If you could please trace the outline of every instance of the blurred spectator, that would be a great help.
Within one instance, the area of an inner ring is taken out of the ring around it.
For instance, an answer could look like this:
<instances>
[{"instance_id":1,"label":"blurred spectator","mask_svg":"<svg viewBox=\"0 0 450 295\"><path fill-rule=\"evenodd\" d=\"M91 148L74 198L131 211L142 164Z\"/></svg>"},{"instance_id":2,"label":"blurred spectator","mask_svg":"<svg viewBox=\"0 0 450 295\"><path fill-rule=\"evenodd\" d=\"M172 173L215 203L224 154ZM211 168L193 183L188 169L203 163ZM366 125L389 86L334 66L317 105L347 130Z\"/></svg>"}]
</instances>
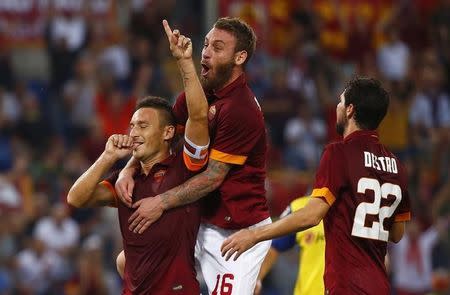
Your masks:
<instances>
[{"instance_id":1,"label":"blurred spectator","mask_svg":"<svg viewBox=\"0 0 450 295\"><path fill-rule=\"evenodd\" d=\"M7 174L0 174L0 212L7 212L11 211L20 210L22 206L22 198L20 194L12 182L10 176Z\"/></svg>"},{"instance_id":2,"label":"blurred spectator","mask_svg":"<svg viewBox=\"0 0 450 295\"><path fill-rule=\"evenodd\" d=\"M16 86L16 96L19 100L21 102L22 114L16 125L16 129L15 133L25 142L30 146L35 147L37 152L39 147L47 147L48 141L52 134L52 127L49 119L44 114L41 109L39 102L34 94L29 91L23 83L18 83Z\"/></svg>"},{"instance_id":3,"label":"blurred spectator","mask_svg":"<svg viewBox=\"0 0 450 295\"><path fill-rule=\"evenodd\" d=\"M58 289L52 288L60 279L60 274L64 272L60 256L56 253L46 248L44 242L38 239L30 239L29 246L20 252L18 254L16 258L18 286L18 290L20 294L32 294L41 295L48 294L51 292L58 292Z\"/></svg>"},{"instance_id":4,"label":"blurred spectator","mask_svg":"<svg viewBox=\"0 0 450 295\"><path fill-rule=\"evenodd\" d=\"M110 31L111 37L111 45L104 49L102 53L100 53L99 60L101 66L109 70L113 76L117 81L125 82L128 78L130 74L130 63L128 51L125 45L124 40L123 34L120 30Z\"/></svg>"},{"instance_id":5,"label":"blurred spectator","mask_svg":"<svg viewBox=\"0 0 450 295\"><path fill-rule=\"evenodd\" d=\"M443 85L444 75L442 68L438 61L435 51L429 50L424 53L424 57L423 66L420 71L420 75L419 90L413 99L410 111L409 118L413 134L414 144L419 147L422 151L428 151L428 155L431 152L429 144L432 144L431 148L437 148L448 147L448 135L450 128L450 101L449 94L445 92ZM437 165L439 162L440 154L434 158Z\"/></svg>"},{"instance_id":6,"label":"blurred spectator","mask_svg":"<svg viewBox=\"0 0 450 295\"><path fill-rule=\"evenodd\" d=\"M77 265L77 269L73 277L66 283L64 288L66 295L91 294L105 295L108 294L108 288L106 280L106 275L103 269L102 244L101 238L98 236L92 236L85 240L82 246Z\"/></svg>"},{"instance_id":7,"label":"blurred spectator","mask_svg":"<svg viewBox=\"0 0 450 295\"><path fill-rule=\"evenodd\" d=\"M4 40L2 36L2 32L0 30L0 88L4 87L10 90L13 86L14 81L14 77L11 64L11 58L10 51L7 45L7 41Z\"/></svg>"},{"instance_id":8,"label":"blurred spectator","mask_svg":"<svg viewBox=\"0 0 450 295\"><path fill-rule=\"evenodd\" d=\"M317 165L321 154L322 146L324 142L326 134L326 127L323 120L315 116L307 104L300 104L297 108L297 116L290 119L287 123L284 131L285 143L286 148L284 152L285 158L285 166L301 170L313 170Z\"/></svg>"},{"instance_id":9,"label":"blurred spectator","mask_svg":"<svg viewBox=\"0 0 450 295\"><path fill-rule=\"evenodd\" d=\"M295 111L303 99L300 94L287 87L287 75L284 69L273 70L271 77L271 86L264 94L260 101L261 107L270 131L272 142L277 147L283 146L284 139L283 136L283 132L287 119L295 115Z\"/></svg>"},{"instance_id":10,"label":"blurred spectator","mask_svg":"<svg viewBox=\"0 0 450 295\"><path fill-rule=\"evenodd\" d=\"M377 59L378 67L381 73L383 78L393 81L400 81L406 78L409 72L410 51L407 45L399 39L398 31L395 27L391 26L386 29L387 42L381 46L378 50L377 55Z\"/></svg>"},{"instance_id":11,"label":"blurred spectator","mask_svg":"<svg viewBox=\"0 0 450 295\"><path fill-rule=\"evenodd\" d=\"M51 210L51 215L43 218L37 222L34 233L34 237L42 241L48 249L55 251L64 257L72 252L77 247L79 240L79 230L78 226L68 215L67 205L59 203L54 205Z\"/></svg>"},{"instance_id":12,"label":"blurred spectator","mask_svg":"<svg viewBox=\"0 0 450 295\"><path fill-rule=\"evenodd\" d=\"M317 89L312 75L311 62L310 57L306 55L307 53L304 48L300 47L295 48L292 54L289 58L291 60L287 68L287 84L288 88L300 94L307 102L312 110L312 111L316 111L318 107L317 94Z\"/></svg>"},{"instance_id":13,"label":"blurred spectator","mask_svg":"<svg viewBox=\"0 0 450 295\"><path fill-rule=\"evenodd\" d=\"M103 131L103 127L98 120L92 120L86 136L82 139L81 143L81 148L84 155L86 156L89 163L93 163L100 155L103 151L106 143L105 138Z\"/></svg>"},{"instance_id":14,"label":"blurred spectator","mask_svg":"<svg viewBox=\"0 0 450 295\"><path fill-rule=\"evenodd\" d=\"M0 116L3 120L3 124L5 124L10 127L13 123L17 122L21 115L21 106L18 98L11 93L7 91L4 87L0 86Z\"/></svg>"},{"instance_id":15,"label":"blurred spectator","mask_svg":"<svg viewBox=\"0 0 450 295\"><path fill-rule=\"evenodd\" d=\"M65 120L69 121L69 137L73 137L70 142L77 142L78 139L86 135L91 121L94 120L95 112L95 96L97 89L96 75L95 70L96 66L94 56L86 53L79 57L75 66L75 76L64 85L63 93L65 102L67 119Z\"/></svg>"},{"instance_id":16,"label":"blurred spectator","mask_svg":"<svg viewBox=\"0 0 450 295\"><path fill-rule=\"evenodd\" d=\"M391 83L390 100L390 104L386 115L378 129L380 140L386 146L402 160L406 160L407 155L410 142L409 133L409 122L408 118L411 92L411 85L407 82L397 81Z\"/></svg>"},{"instance_id":17,"label":"blurred spectator","mask_svg":"<svg viewBox=\"0 0 450 295\"><path fill-rule=\"evenodd\" d=\"M106 77L107 81L103 81L103 88L97 93L96 100L96 110L100 123L103 128L103 133L106 139L113 134L128 134L129 121L136 105L136 97L127 97L115 84L111 79L111 77Z\"/></svg>"},{"instance_id":18,"label":"blurred spectator","mask_svg":"<svg viewBox=\"0 0 450 295\"><path fill-rule=\"evenodd\" d=\"M436 8L434 12L429 19L431 28L431 36L433 44L437 51L441 59L446 70L446 78L447 76L446 86L447 92L450 92L450 0L441 0L439 5Z\"/></svg>"},{"instance_id":19,"label":"blurred spectator","mask_svg":"<svg viewBox=\"0 0 450 295\"><path fill-rule=\"evenodd\" d=\"M432 277L432 251L438 240L440 234L447 230L448 220L441 220L435 225L433 225L424 231L421 230L420 225L417 220L412 219L407 225L407 229L404 237L399 243L392 246L391 256L391 264L393 269L394 275L393 285L398 295L424 295L432 289L431 279Z\"/></svg>"},{"instance_id":20,"label":"blurred spectator","mask_svg":"<svg viewBox=\"0 0 450 295\"><path fill-rule=\"evenodd\" d=\"M82 1L66 2L58 1L54 2L51 12L52 16L48 24L47 43L50 60L52 84L55 90L59 90L66 81L70 78L75 60L78 54L86 44L88 36L88 27L85 19L82 13Z\"/></svg>"}]
</instances>

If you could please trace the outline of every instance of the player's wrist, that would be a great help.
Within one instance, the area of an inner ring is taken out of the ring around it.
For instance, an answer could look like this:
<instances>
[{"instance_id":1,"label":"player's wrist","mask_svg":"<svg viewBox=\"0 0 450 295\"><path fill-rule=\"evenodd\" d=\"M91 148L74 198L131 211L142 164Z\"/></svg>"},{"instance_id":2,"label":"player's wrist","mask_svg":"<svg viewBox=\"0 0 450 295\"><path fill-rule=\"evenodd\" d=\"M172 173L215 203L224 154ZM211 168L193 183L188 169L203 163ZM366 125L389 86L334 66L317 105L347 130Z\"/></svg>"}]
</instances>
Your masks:
<instances>
[{"instance_id":1,"label":"player's wrist","mask_svg":"<svg viewBox=\"0 0 450 295\"><path fill-rule=\"evenodd\" d=\"M119 160L119 156L115 153L112 151L105 150L101 155L100 158L100 160L102 160L108 163L114 163Z\"/></svg>"},{"instance_id":2,"label":"player's wrist","mask_svg":"<svg viewBox=\"0 0 450 295\"><path fill-rule=\"evenodd\" d=\"M159 202L159 206L163 212L169 209L169 206L167 198L164 194L162 194L157 196Z\"/></svg>"},{"instance_id":3,"label":"player's wrist","mask_svg":"<svg viewBox=\"0 0 450 295\"><path fill-rule=\"evenodd\" d=\"M181 58L177 60L178 65L183 72L186 73L195 73L195 66L192 57L187 57L189 58Z\"/></svg>"}]
</instances>

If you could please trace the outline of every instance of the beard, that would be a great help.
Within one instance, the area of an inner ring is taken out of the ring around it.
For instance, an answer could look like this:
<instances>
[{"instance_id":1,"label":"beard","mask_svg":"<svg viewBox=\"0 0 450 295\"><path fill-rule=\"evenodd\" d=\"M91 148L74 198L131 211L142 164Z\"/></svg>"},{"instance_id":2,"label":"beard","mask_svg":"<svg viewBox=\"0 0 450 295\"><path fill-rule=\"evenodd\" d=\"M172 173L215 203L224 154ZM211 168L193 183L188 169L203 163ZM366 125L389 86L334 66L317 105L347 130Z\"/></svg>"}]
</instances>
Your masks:
<instances>
[{"instance_id":1,"label":"beard","mask_svg":"<svg viewBox=\"0 0 450 295\"><path fill-rule=\"evenodd\" d=\"M347 121L346 119L342 120L341 122L337 121L336 124L336 129L337 133L341 136L343 136L344 132L348 122Z\"/></svg>"},{"instance_id":2,"label":"beard","mask_svg":"<svg viewBox=\"0 0 450 295\"><path fill-rule=\"evenodd\" d=\"M234 62L230 62L226 63L217 65L215 69L215 73L213 73L212 77L208 78L203 76L200 76L200 81L203 88L207 91L220 90L229 80L232 74L232 73L234 66Z\"/></svg>"}]
</instances>

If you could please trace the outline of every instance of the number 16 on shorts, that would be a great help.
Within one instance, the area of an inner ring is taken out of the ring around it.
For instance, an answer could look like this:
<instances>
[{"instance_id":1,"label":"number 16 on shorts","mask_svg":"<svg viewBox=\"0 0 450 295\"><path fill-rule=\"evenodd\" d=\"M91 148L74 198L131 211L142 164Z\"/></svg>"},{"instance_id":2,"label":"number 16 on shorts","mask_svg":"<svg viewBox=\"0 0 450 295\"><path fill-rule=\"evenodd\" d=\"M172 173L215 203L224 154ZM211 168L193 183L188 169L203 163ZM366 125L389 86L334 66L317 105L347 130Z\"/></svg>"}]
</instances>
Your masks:
<instances>
[{"instance_id":1,"label":"number 16 on shorts","mask_svg":"<svg viewBox=\"0 0 450 295\"><path fill-rule=\"evenodd\" d=\"M221 274L217 274L217 278L216 282L215 287L211 295L230 295L232 294L233 286L234 275L230 273L226 273L222 275Z\"/></svg>"}]
</instances>

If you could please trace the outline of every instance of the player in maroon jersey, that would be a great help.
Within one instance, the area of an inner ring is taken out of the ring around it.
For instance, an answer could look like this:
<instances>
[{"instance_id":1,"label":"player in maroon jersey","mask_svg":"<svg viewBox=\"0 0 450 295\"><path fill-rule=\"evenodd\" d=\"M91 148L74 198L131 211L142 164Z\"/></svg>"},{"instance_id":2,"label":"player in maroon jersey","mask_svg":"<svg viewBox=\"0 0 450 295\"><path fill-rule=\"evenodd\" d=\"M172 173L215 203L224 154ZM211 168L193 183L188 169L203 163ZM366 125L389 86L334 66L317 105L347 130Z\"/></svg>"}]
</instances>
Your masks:
<instances>
[{"instance_id":1,"label":"player in maroon jersey","mask_svg":"<svg viewBox=\"0 0 450 295\"><path fill-rule=\"evenodd\" d=\"M253 292L260 266L270 246L270 242L262 243L246 254L240 262L227 262L221 257L220 248L222 241L236 230L271 223L265 197L265 182L266 134L263 116L256 98L247 83L244 71L245 65L254 52L256 39L253 30L246 24L237 18L220 18L206 36L202 53L201 81L209 102L209 125L211 138L209 163L205 171L192 178L182 185L151 199L147 199L130 219L130 228L137 232L144 232L147 226L159 218L165 211L197 200L204 197L203 221L199 231L196 254L210 294L249 294ZM131 181L126 180L126 174L133 175L132 167L115 186L124 202L130 204L132 185ZM180 94L174 107L174 112L180 125L185 125L187 114L185 94Z\"/></svg>"},{"instance_id":2,"label":"player in maroon jersey","mask_svg":"<svg viewBox=\"0 0 450 295\"><path fill-rule=\"evenodd\" d=\"M398 242L403 236L405 223L410 217L406 172L396 157L381 144L375 131L385 115L389 104L389 98L387 93L375 79L359 78L350 82L340 97L340 101L337 107L337 132L345 137L342 142L330 144L325 149L316 176L312 197L306 207L270 225L250 230L243 230L231 236L222 246L222 254L228 259L235 254L234 259L259 242L302 230L317 225L323 218L326 240L326 261L324 278L326 294L389 294L389 285L384 263L387 241Z\"/></svg>"},{"instance_id":3,"label":"player in maroon jersey","mask_svg":"<svg viewBox=\"0 0 450 295\"><path fill-rule=\"evenodd\" d=\"M75 182L68 194L68 203L76 207L99 206L117 206L120 226L126 258L124 270L124 294L160 295L175 294L198 295L200 291L196 276L194 257L196 238L200 222L200 208L198 203L192 203L170 210L141 236L129 229L128 220L142 201L155 196L183 183L201 169L207 163L208 145L209 141L207 116L208 106L192 60L192 46L189 39L176 32L171 32L169 37L172 53L177 60L184 82L189 113L183 146L172 143L175 135L176 124L171 105L165 100L160 98L150 97L139 102L130 122L130 135L114 134L108 140L103 153L91 167ZM117 160L131 154L139 161L140 167L133 176L135 184L133 195L133 204L131 208L118 200L114 187L119 170L101 182L103 176Z\"/></svg>"}]
</instances>

